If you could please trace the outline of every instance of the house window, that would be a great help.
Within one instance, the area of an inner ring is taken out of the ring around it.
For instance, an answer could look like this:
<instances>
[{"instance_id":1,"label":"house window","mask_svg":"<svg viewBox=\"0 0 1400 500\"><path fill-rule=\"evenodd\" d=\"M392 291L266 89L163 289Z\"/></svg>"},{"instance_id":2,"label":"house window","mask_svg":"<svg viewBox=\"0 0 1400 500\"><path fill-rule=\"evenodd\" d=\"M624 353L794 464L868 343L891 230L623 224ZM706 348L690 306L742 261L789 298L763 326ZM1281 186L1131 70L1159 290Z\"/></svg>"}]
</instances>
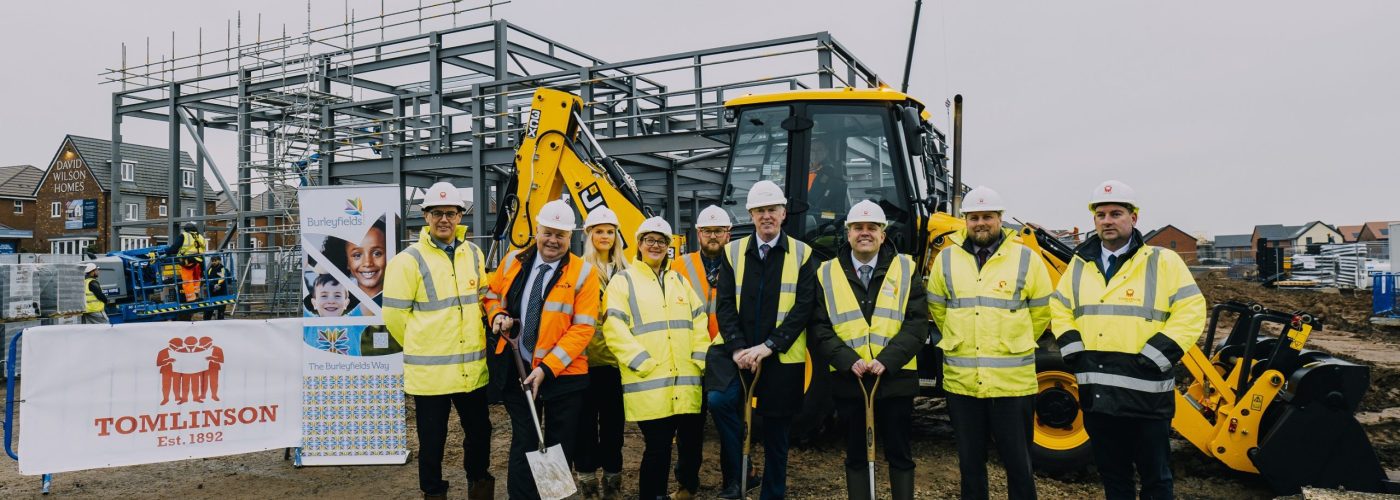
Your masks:
<instances>
[{"instance_id":1,"label":"house window","mask_svg":"<svg viewBox=\"0 0 1400 500\"><path fill-rule=\"evenodd\" d=\"M144 248L151 246L149 237L122 236L121 239L121 250L130 250Z\"/></svg>"},{"instance_id":2,"label":"house window","mask_svg":"<svg viewBox=\"0 0 1400 500\"><path fill-rule=\"evenodd\" d=\"M1171 241L1170 240L1169 245L1171 249L1176 249L1177 247L1177 242L1175 241Z\"/></svg>"},{"instance_id":3,"label":"house window","mask_svg":"<svg viewBox=\"0 0 1400 500\"><path fill-rule=\"evenodd\" d=\"M161 204L158 208L158 213L159 217L168 217L168 208L166 204Z\"/></svg>"},{"instance_id":4,"label":"house window","mask_svg":"<svg viewBox=\"0 0 1400 500\"><path fill-rule=\"evenodd\" d=\"M23 214L23 202L20 200L16 200L12 203L14 203L13 214Z\"/></svg>"},{"instance_id":5,"label":"house window","mask_svg":"<svg viewBox=\"0 0 1400 500\"><path fill-rule=\"evenodd\" d=\"M134 182L134 176L135 162L127 162L125 161L121 163L121 181Z\"/></svg>"},{"instance_id":6,"label":"house window","mask_svg":"<svg viewBox=\"0 0 1400 500\"><path fill-rule=\"evenodd\" d=\"M124 220L132 221L133 220L139 220L139 212L138 214L139 204L134 204L129 203L125 205L124 216Z\"/></svg>"},{"instance_id":7,"label":"house window","mask_svg":"<svg viewBox=\"0 0 1400 500\"><path fill-rule=\"evenodd\" d=\"M1313 244L1313 238L1311 237L1307 237L1306 240L1306 244L1310 245Z\"/></svg>"},{"instance_id":8,"label":"house window","mask_svg":"<svg viewBox=\"0 0 1400 500\"><path fill-rule=\"evenodd\" d=\"M192 207L189 207L185 209L185 217L195 217L196 215L196 208Z\"/></svg>"},{"instance_id":9,"label":"house window","mask_svg":"<svg viewBox=\"0 0 1400 500\"><path fill-rule=\"evenodd\" d=\"M94 238L80 238L74 239L55 240L51 241L51 253L63 255L81 255L87 250L89 246L96 242Z\"/></svg>"},{"instance_id":10,"label":"house window","mask_svg":"<svg viewBox=\"0 0 1400 500\"><path fill-rule=\"evenodd\" d=\"M195 172L192 170L181 170L182 178L182 186L185 188L195 188Z\"/></svg>"},{"instance_id":11,"label":"house window","mask_svg":"<svg viewBox=\"0 0 1400 500\"><path fill-rule=\"evenodd\" d=\"M51 202L51 218L57 218L62 216L62 202Z\"/></svg>"}]
</instances>

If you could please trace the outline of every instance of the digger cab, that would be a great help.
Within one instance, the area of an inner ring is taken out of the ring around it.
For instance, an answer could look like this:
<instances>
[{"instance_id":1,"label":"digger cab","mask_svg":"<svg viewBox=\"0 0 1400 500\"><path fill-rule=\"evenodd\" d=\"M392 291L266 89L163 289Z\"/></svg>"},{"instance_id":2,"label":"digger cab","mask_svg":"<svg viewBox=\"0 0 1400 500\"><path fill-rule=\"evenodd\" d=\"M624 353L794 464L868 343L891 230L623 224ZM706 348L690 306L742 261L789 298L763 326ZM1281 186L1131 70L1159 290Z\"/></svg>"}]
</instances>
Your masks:
<instances>
[{"instance_id":1,"label":"digger cab","mask_svg":"<svg viewBox=\"0 0 1400 500\"><path fill-rule=\"evenodd\" d=\"M889 220L888 239L899 251L921 257L928 237L925 223L933 212L947 211L951 180L946 160L947 145L944 134L930 124L923 104L904 94L887 88L869 89L848 89L803 90L735 98L725 102L725 118L734 125L724 201L738 229L752 223L743 205L749 187L759 180L771 180L782 186L789 202L784 231L812 246L819 259L831 258L845 239L845 218L850 206L864 199L880 204Z\"/></svg>"}]
</instances>

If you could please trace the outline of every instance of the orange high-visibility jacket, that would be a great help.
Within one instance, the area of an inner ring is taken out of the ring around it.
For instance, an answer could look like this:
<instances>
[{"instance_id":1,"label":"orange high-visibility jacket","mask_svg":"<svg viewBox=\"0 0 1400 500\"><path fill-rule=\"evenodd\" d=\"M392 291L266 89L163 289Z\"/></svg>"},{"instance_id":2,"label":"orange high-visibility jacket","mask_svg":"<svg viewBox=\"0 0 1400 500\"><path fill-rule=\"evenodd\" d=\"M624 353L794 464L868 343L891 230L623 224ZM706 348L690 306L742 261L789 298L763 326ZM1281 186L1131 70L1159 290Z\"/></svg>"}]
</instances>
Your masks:
<instances>
[{"instance_id":1,"label":"orange high-visibility jacket","mask_svg":"<svg viewBox=\"0 0 1400 500\"><path fill-rule=\"evenodd\" d=\"M554 285L545 295L531 368L545 365L556 376L584 374L588 371L585 350L593 336L599 311L600 297L599 281L593 266L577 256L567 253L556 270L557 277L553 279ZM505 257L492 277L484 303L489 326L497 315L508 312L504 300L519 273L528 271L537 252L532 248L525 251L512 252ZM498 343L495 351L498 355L504 351L506 339L502 338Z\"/></svg>"},{"instance_id":2,"label":"orange high-visibility jacket","mask_svg":"<svg viewBox=\"0 0 1400 500\"><path fill-rule=\"evenodd\" d=\"M708 281L700 251L684 254L683 256L672 261L671 269L686 277L695 291L705 302L705 310L709 317L708 326L709 336L712 341L718 333L718 325L716 313L716 291L712 289Z\"/></svg>"}]
</instances>

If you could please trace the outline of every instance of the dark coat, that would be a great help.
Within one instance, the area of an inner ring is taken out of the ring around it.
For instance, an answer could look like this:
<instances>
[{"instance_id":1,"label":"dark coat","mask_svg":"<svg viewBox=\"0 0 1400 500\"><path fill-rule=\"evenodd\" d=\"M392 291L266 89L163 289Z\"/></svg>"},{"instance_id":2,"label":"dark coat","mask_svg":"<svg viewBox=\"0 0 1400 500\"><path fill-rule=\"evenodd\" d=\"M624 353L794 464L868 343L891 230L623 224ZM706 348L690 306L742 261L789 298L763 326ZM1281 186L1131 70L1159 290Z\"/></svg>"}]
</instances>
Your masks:
<instances>
[{"instance_id":1,"label":"dark coat","mask_svg":"<svg viewBox=\"0 0 1400 500\"><path fill-rule=\"evenodd\" d=\"M919 378L917 370L908 370L901 368L916 357L929 336L928 306L922 279L916 268L911 283L902 327L891 342L882 349L876 359L888 369L881 379L876 399L917 396L919 391ZM830 365L838 370L832 378L833 394L839 398L859 398L863 396L858 380L849 369L861 357L836 335L824 299L816 309L814 320L809 328L809 342L822 358L830 360ZM851 260L849 248L838 248L836 259L859 303L866 322L872 317L880 286L897 254L888 246L881 249L871 280L872 287L868 289L862 284ZM819 292L825 297L825 289ZM865 379L874 379L869 374Z\"/></svg>"},{"instance_id":2,"label":"dark coat","mask_svg":"<svg viewBox=\"0 0 1400 500\"><path fill-rule=\"evenodd\" d=\"M765 265L758 255L757 237L751 239L744 253L745 265L743 297L735 297L736 280L733 268L726 259L720 272L717 300L717 322L725 343L712 346L707 354L705 385L706 390L724 390L737 374L738 370L733 360L733 352L769 341L775 353L764 360L759 383L755 391L758 414L770 416L787 416L796 414L802 406L805 368L803 364L782 364L778 356L791 348L806 348L793 345L799 334L807 328L816 307L819 289L816 277L817 260L813 257L799 269L795 302L781 325L775 326L782 265ZM781 263L789 249L785 234L781 234L777 244L767 255L768 263ZM743 308L737 307L742 300Z\"/></svg>"}]
</instances>

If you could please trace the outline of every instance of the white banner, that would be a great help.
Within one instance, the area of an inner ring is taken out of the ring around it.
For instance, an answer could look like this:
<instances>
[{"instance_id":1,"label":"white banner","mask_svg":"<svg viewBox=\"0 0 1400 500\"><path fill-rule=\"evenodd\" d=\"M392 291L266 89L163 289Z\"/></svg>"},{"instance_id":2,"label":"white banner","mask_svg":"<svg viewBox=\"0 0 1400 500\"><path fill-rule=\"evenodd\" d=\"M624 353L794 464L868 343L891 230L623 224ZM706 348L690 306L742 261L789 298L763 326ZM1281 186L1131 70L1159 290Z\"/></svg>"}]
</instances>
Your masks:
<instances>
[{"instance_id":1,"label":"white banner","mask_svg":"<svg viewBox=\"0 0 1400 500\"><path fill-rule=\"evenodd\" d=\"M298 446L301 438L301 319L95 325L39 326L23 331L19 453L19 472L29 475L229 455Z\"/></svg>"},{"instance_id":2,"label":"white banner","mask_svg":"<svg viewBox=\"0 0 1400 500\"><path fill-rule=\"evenodd\" d=\"M399 464L407 462L406 411L404 407L402 349L385 330L380 310L385 268L397 249L399 196L397 185L304 187L298 191L303 254L304 394L303 443L297 458L300 465Z\"/></svg>"}]
</instances>

